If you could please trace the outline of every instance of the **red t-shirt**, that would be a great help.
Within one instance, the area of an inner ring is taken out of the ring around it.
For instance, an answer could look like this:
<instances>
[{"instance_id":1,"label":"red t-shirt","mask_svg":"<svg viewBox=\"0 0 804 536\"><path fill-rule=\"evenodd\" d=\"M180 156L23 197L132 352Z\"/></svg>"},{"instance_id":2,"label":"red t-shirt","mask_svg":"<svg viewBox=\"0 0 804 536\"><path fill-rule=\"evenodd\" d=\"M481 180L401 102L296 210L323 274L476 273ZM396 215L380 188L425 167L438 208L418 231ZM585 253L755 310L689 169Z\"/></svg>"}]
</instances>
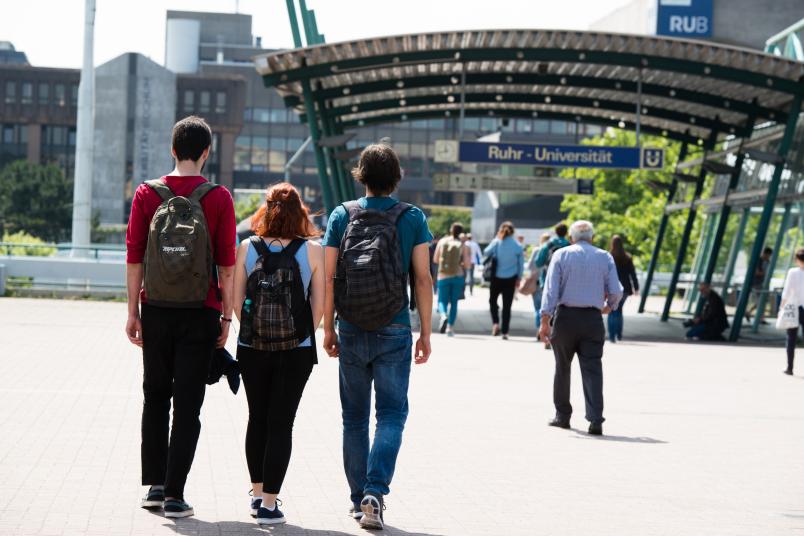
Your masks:
<instances>
[{"instance_id":1,"label":"red t-shirt","mask_svg":"<svg viewBox=\"0 0 804 536\"><path fill-rule=\"evenodd\" d=\"M212 190L202 198L201 203L206 219L212 245L214 262L219 266L234 266L236 257L236 226L233 202L230 192L224 187L219 187ZM138 264L143 262L147 242L150 223L156 210L162 202L161 196L144 183L137 188L133 198L126 236L127 256L127 264ZM196 186L207 180L201 176L165 176L160 179L177 195L188 197ZM222 305L218 299L214 280L211 279L209 291L204 305L222 311ZM146 303L146 297L143 289L140 294L141 302Z\"/></svg>"}]
</instances>

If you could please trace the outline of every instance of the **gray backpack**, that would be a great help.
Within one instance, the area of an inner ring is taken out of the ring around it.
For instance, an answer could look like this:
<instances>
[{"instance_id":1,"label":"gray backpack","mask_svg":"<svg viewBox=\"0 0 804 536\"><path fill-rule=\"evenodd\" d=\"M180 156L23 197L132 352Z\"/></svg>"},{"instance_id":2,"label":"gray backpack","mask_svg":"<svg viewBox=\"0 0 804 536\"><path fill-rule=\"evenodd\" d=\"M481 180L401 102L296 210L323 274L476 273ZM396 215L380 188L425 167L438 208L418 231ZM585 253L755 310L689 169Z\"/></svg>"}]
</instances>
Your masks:
<instances>
[{"instance_id":1,"label":"gray backpack","mask_svg":"<svg viewBox=\"0 0 804 536\"><path fill-rule=\"evenodd\" d=\"M204 305L213 275L213 257L210 237L205 216L200 201L205 195L218 186L208 182L200 183L188 197L178 196L160 179L145 182L161 197L162 201L151 220L144 260L144 281L145 295L150 305L165 307L186 308L200 308Z\"/></svg>"},{"instance_id":2,"label":"gray backpack","mask_svg":"<svg viewBox=\"0 0 804 536\"><path fill-rule=\"evenodd\" d=\"M350 218L340 244L334 283L334 295L335 307L339 317L367 331L374 331L387 326L404 307L407 298L406 287L408 271L403 267L397 232L397 223L402 214L412 207L408 203L399 202L386 211L362 208L356 200L342 204Z\"/></svg>"}]
</instances>

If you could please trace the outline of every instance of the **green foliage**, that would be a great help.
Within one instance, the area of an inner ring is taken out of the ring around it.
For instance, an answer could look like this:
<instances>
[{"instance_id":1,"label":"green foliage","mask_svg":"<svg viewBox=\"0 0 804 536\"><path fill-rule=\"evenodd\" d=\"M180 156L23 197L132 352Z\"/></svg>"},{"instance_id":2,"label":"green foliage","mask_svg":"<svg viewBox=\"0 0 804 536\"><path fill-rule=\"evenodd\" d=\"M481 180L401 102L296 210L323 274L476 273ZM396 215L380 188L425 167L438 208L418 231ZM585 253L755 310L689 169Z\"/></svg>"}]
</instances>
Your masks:
<instances>
[{"instance_id":1,"label":"green foliage","mask_svg":"<svg viewBox=\"0 0 804 536\"><path fill-rule=\"evenodd\" d=\"M23 231L46 241L55 242L68 238L71 230L73 189L72 178L67 178L59 168L53 165L42 165L30 163L26 161L15 161L5 166L0 172L0 234L15 233Z\"/></svg>"},{"instance_id":2,"label":"green foliage","mask_svg":"<svg viewBox=\"0 0 804 536\"><path fill-rule=\"evenodd\" d=\"M235 212L236 220L238 223L254 214L264 200L264 196L259 194L253 194L247 197L242 198L235 203Z\"/></svg>"},{"instance_id":3,"label":"green foliage","mask_svg":"<svg viewBox=\"0 0 804 536\"><path fill-rule=\"evenodd\" d=\"M648 179L669 184L672 179L671 175L679 153L680 145L663 138L642 135L642 146L665 148L665 168L661 171L578 168L561 172L563 176L590 179L594 180L594 195L566 195L561 209L568 212L567 222L583 219L591 221L595 226L597 246L607 249L611 235L618 234L623 237L627 249L633 256L638 269L646 268L651 256L667 196L665 191L655 191L646 184ZM659 261L658 270L669 270L674 263L679 249L681 236L687 217L687 211L681 211L670 217ZM585 145L620 147L636 146L635 133L618 130L610 130L601 135L585 141ZM701 231L702 217L700 210L693 229L685 265L689 263Z\"/></svg>"},{"instance_id":4,"label":"green foliage","mask_svg":"<svg viewBox=\"0 0 804 536\"><path fill-rule=\"evenodd\" d=\"M434 237L438 238L447 235L452 224L457 222L462 224L467 232L471 227L471 221L472 217L471 208L434 206L427 209L428 222L430 230Z\"/></svg>"},{"instance_id":5,"label":"green foliage","mask_svg":"<svg viewBox=\"0 0 804 536\"><path fill-rule=\"evenodd\" d=\"M21 231L14 233L4 233L2 236L2 242L16 244L20 244L20 246L5 246L0 248L3 254L18 256L52 256L56 251L56 247L38 247L45 245L46 242L36 237Z\"/></svg>"}]
</instances>

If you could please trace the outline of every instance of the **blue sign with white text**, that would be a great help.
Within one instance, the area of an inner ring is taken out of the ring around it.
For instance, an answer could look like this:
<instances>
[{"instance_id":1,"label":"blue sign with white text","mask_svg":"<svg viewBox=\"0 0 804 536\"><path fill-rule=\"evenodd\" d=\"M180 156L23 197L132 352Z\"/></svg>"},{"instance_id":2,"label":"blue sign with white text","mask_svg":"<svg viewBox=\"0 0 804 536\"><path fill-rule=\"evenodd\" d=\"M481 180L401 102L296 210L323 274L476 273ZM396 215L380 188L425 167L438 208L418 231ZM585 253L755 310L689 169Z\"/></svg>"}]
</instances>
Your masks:
<instances>
[{"instance_id":1,"label":"blue sign with white text","mask_svg":"<svg viewBox=\"0 0 804 536\"><path fill-rule=\"evenodd\" d=\"M657 35L692 38L711 37L713 22L713 0L658 0L657 17Z\"/></svg>"},{"instance_id":2,"label":"blue sign with white text","mask_svg":"<svg viewBox=\"0 0 804 536\"><path fill-rule=\"evenodd\" d=\"M519 144L508 143L460 142L458 160L464 162L491 164L513 164L550 167L616 168L623 169L661 169L664 164L664 149L629 147L615 147Z\"/></svg>"}]
</instances>

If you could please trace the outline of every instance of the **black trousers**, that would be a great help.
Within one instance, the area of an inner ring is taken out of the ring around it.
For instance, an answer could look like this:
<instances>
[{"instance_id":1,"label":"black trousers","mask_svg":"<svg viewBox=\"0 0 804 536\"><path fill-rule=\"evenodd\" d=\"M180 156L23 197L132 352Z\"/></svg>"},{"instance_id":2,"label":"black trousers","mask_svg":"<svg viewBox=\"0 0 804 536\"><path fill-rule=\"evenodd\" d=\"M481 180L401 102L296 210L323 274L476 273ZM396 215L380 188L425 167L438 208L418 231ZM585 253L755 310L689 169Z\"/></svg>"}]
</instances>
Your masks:
<instances>
[{"instance_id":1,"label":"black trousers","mask_svg":"<svg viewBox=\"0 0 804 536\"><path fill-rule=\"evenodd\" d=\"M787 339L786 340L787 366L787 370L793 371L794 359L798 333L798 327L786 330ZM804 328L804 308L799 307L799 323L802 328Z\"/></svg>"},{"instance_id":2,"label":"black trousers","mask_svg":"<svg viewBox=\"0 0 804 536\"><path fill-rule=\"evenodd\" d=\"M278 494L286 474L292 450L292 431L298 406L315 361L315 349L308 347L276 352L261 351L238 345L237 354L249 409L249 417L245 444L247 463L252 483L262 483L264 493Z\"/></svg>"},{"instance_id":3,"label":"black trousers","mask_svg":"<svg viewBox=\"0 0 804 536\"><path fill-rule=\"evenodd\" d=\"M219 312L211 308L191 309L162 308L142 304L143 355L143 388L144 398L141 435L142 485L164 485L166 497L183 498L184 487L194 456L200 431L199 417L204 398L206 383L217 337L220 333ZM173 404L172 431L170 425L171 399Z\"/></svg>"},{"instance_id":4,"label":"black trousers","mask_svg":"<svg viewBox=\"0 0 804 536\"><path fill-rule=\"evenodd\" d=\"M499 324L498 296L502 295L502 317L501 332L507 335L509 328L512 305L516 288L516 277L506 278L501 278L493 277L490 286L490 294L489 303L491 316L493 324Z\"/></svg>"},{"instance_id":5,"label":"black trousers","mask_svg":"<svg viewBox=\"0 0 804 536\"><path fill-rule=\"evenodd\" d=\"M578 355L582 378L586 409L586 419L593 423L603 423L603 391L602 357L605 338L605 332L601 312L594 308L574 308L559 306L556 313L550 338L556 362L553 398L558 418L568 420L573 412L570 400L570 385L571 365L574 354Z\"/></svg>"}]
</instances>

